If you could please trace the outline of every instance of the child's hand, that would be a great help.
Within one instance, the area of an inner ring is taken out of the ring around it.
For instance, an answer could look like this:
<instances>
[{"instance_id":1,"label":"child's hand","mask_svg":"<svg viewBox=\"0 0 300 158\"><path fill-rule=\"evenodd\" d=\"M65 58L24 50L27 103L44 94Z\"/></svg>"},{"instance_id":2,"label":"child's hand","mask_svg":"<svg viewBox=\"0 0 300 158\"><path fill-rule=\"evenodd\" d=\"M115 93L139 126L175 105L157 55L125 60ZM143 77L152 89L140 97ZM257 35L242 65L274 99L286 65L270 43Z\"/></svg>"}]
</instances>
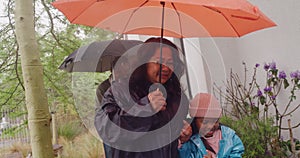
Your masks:
<instances>
[{"instance_id":1,"label":"child's hand","mask_svg":"<svg viewBox=\"0 0 300 158\"><path fill-rule=\"evenodd\" d=\"M178 139L178 149L182 147L182 141L181 143L180 139Z\"/></svg>"},{"instance_id":2,"label":"child's hand","mask_svg":"<svg viewBox=\"0 0 300 158\"><path fill-rule=\"evenodd\" d=\"M184 120L183 119L183 123L184 125L180 133L180 135L179 140L180 138L181 143L183 143L187 142L190 138L192 134L192 128L188 122Z\"/></svg>"},{"instance_id":3,"label":"child's hand","mask_svg":"<svg viewBox=\"0 0 300 158\"><path fill-rule=\"evenodd\" d=\"M212 155L212 153L208 150L206 150L207 153L209 153L202 158L213 158Z\"/></svg>"}]
</instances>

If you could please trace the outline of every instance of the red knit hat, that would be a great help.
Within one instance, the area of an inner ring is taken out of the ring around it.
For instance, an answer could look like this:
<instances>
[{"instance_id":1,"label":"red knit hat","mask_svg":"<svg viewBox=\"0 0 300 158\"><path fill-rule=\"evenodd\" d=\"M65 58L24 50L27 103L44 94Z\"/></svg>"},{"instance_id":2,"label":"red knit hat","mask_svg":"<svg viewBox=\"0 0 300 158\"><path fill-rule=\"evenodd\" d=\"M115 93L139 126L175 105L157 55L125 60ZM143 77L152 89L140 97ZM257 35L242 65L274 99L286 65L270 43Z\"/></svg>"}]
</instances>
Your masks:
<instances>
[{"instance_id":1,"label":"red knit hat","mask_svg":"<svg viewBox=\"0 0 300 158\"><path fill-rule=\"evenodd\" d=\"M222 113L222 109L218 101L213 95L206 93L198 93L191 101L189 110L191 118L192 117L199 117L216 118L220 118Z\"/></svg>"}]
</instances>

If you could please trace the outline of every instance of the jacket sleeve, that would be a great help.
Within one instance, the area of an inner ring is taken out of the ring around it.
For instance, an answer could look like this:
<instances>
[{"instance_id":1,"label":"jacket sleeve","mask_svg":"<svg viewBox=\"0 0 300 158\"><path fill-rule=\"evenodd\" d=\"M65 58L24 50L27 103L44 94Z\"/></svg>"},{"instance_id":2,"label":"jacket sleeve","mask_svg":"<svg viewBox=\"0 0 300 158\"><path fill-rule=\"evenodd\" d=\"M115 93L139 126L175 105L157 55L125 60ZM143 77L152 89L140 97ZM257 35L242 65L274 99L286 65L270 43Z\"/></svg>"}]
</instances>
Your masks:
<instances>
[{"instance_id":1,"label":"jacket sleeve","mask_svg":"<svg viewBox=\"0 0 300 158\"><path fill-rule=\"evenodd\" d=\"M233 141L233 146L232 150L230 154L230 158L242 158L242 154L244 153L244 146L241 140L238 136L239 135L234 134L233 139L232 137Z\"/></svg>"},{"instance_id":2,"label":"jacket sleeve","mask_svg":"<svg viewBox=\"0 0 300 158\"><path fill-rule=\"evenodd\" d=\"M179 158L191 158L191 152L192 154L191 149L191 142L189 141L183 144L182 145L178 150L179 156Z\"/></svg>"},{"instance_id":3,"label":"jacket sleeve","mask_svg":"<svg viewBox=\"0 0 300 158\"><path fill-rule=\"evenodd\" d=\"M156 123L159 123L159 119L157 114L154 114L154 112L146 97L142 98L137 102L133 101L130 96L123 87L119 84L115 84L105 93L101 103L101 108L97 108L94 121L95 127L99 135L103 141L109 144L116 143L125 145L144 136Z\"/></svg>"},{"instance_id":4,"label":"jacket sleeve","mask_svg":"<svg viewBox=\"0 0 300 158\"><path fill-rule=\"evenodd\" d=\"M205 148L202 143L197 145L195 144L194 144L193 140L190 139L189 141L183 144L182 145L178 150L179 156L179 158L203 158L207 153Z\"/></svg>"}]
</instances>

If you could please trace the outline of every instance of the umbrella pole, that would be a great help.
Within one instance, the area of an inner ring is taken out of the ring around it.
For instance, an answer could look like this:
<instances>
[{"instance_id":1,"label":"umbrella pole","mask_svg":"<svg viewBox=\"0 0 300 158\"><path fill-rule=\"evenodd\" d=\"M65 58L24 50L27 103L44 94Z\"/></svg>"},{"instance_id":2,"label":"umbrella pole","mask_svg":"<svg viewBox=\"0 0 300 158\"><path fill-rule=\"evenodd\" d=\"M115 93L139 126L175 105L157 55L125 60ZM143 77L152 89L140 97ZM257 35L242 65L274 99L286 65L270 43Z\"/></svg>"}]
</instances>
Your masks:
<instances>
[{"instance_id":1,"label":"umbrella pole","mask_svg":"<svg viewBox=\"0 0 300 158\"><path fill-rule=\"evenodd\" d=\"M162 44L164 29L164 16L165 2L162 2L161 0L160 4L162 5L162 18L161 31L160 46L160 61L159 76L159 83L161 83L161 79L162 67L162 46L163 42Z\"/></svg>"},{"instance_id":2,"label":"umbrella pole","mask_svg":"<svg viewBox=\"0 0 300 158\"><path fill-rule=\"evenodd\" d=\"M180 43L182 51L184 58L183 56L185 68L186 74L187 84L188 88L188 92L189 98L192 98L191 88L189 76L187 64L187 61L185 51L183 38L180 38Z\"/></svg>"}]
</instances>

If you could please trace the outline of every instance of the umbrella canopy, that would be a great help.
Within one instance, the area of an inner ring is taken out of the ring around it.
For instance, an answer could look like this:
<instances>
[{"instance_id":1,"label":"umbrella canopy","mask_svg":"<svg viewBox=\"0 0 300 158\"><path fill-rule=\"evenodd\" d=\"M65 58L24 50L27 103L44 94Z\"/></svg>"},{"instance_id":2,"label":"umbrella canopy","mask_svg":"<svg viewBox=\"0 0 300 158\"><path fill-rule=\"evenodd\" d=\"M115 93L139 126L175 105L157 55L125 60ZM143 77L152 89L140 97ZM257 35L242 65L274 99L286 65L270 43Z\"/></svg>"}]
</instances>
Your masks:
<instances>
[{"instance_id":1,"label":"umbrella canopy","mask_svg":"<svg viewBox=\"0 0 300 158\"><path fill-rule=\"evenodd\" d=\"M81 47L76 50L67 57L59 67L59 69L64 70L68 72L102 72L110 70L113 68L113 65L120 56L121 56L127 51L135 46L139 45L140 44L144 42L137 40L127 40L115 39L113 40L103 41L97 42L93 42L87 45Z\"/></svg>"},{"instance_id":2,"label":"umbrella canopy","mask_svg":"<svg viewBox=\"0 0 300 158\"><path fill-rule=\"evenodd\" d=\"M239 37L251 32L262 29L274 26L276 25L256 7L245 0L162 0L124 0L120 1L112 0L59 0L52 2L53 6L60 10L68 19L72 23L102 28L121 33L122 34L134 34L155 35L160 36L163 34L166 36L179 38L190 37Z\"/></svg>"}]
</instances>

